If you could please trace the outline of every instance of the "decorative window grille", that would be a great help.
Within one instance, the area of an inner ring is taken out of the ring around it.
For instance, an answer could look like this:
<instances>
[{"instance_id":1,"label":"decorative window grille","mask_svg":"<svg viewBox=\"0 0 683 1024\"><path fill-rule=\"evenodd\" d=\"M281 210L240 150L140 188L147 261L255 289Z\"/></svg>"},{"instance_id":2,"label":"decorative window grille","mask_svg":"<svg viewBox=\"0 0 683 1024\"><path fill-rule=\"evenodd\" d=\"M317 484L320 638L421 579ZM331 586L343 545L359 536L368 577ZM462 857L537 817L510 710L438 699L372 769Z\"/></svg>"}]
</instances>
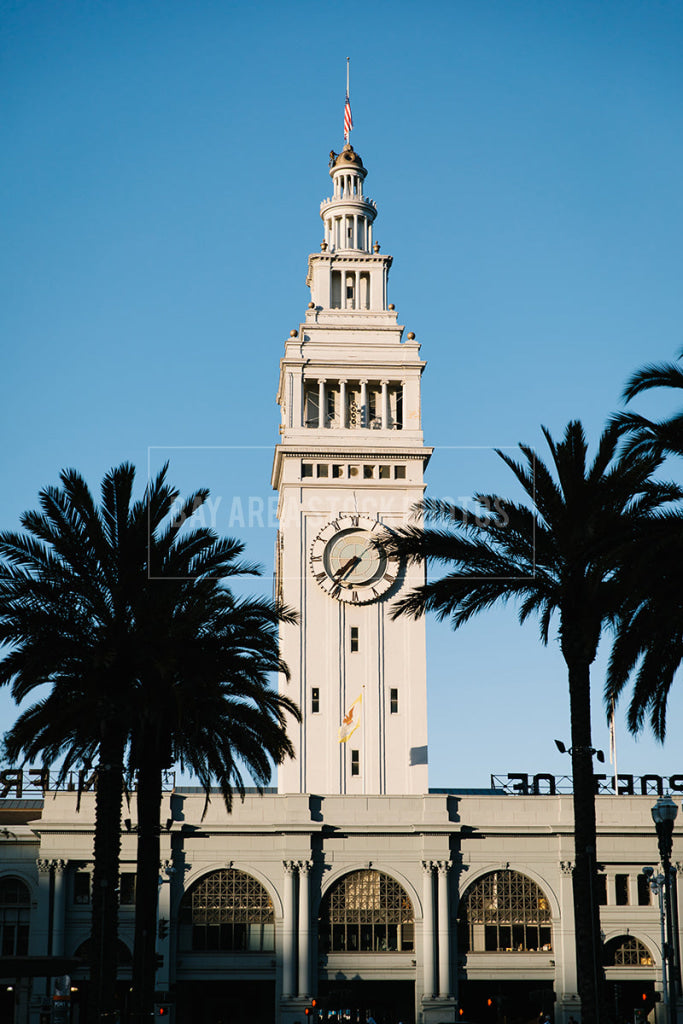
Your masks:
<instances>
[{"instance_id":1,"label":"decorative window grille","mask_svg":"<svg viewBox=\"0 0 683 1024\"><path fill-rule=\"evenodd\" d=\"M348 874L328 891L322 900L319 921L320 949L325 952L412 952L414 948L414 912L409 896L398 882L386 874L373 870L362 870Z\"/></svg>"},{"instance_id":2,"label":"decorative window grille","mask_svg":"<svg viewBox=\"0 0 683 1024\"><path fill-rule=\"evenodd\" d=\"M605 966L653 966L653 960L651 952L640 940L633 936L617 936L605 945L603 962Z\"/></svg>"},{"instance_id":3,"label":"decorative window grille","mask_svg":"<svg viewBox=\"0 0 683 1024\"><path fill-rule=\"evenodd\" d=\"M204 951L217 951L272 952L275 947L273 904L267 892L258 880L243 872L233 869L222 869L207 876L195 885L183 898L180 913L180 948Z\"/></svg>"},{"instance_id":4,"label":"decorative window grille","mask_svg":"<svg viewBox=\"0 0 683 1024\"><path fill-rule=\"evenodd\" d=\"M25 884L16 878L2 878L0 882L0 956L20 956L28 954L28 947L30 912L30 893Z\"/></svg>"},{"instance_id":5,"label":"decorative window grille","mask_svg":"<svg viewBox=\"0 0 683 1024\"><path fill-rule=\"evenodd\" d=\"M460 918L462 932L461 938L466 951L479 952L488 951L507 952L522 951L527 952L552 951L551 911L548 901L536 883L520 873L506 869L490 873L477 881L464 895Z\"/></svg>"}]
</instances>

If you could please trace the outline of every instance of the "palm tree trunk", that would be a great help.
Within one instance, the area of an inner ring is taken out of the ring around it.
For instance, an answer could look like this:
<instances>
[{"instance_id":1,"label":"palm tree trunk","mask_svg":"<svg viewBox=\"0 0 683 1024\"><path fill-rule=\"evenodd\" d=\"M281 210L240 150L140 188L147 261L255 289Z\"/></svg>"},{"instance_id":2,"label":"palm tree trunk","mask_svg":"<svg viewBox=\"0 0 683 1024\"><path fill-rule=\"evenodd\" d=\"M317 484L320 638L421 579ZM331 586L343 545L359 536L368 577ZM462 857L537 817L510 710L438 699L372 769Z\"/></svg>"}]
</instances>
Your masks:
<instances>
[{"instance_id":1,"label":"palm tree trunk","mask_svg":"<svg viewBox=\"0 0 683 1024\"><path fill-rule=\"evenodd\" d=\"M88 995L89 1010L88 1019L97 1024L109 1015L114 1019L117 1003L116 994L118 927L118 901L119 863L121 840L121 816L123 797L123 758L124 742L119 731L104 727L100 747L100 763L97 769L95 807L94 867L92 885L92 907L90 949L90 981Z\"/></svg>"},{"instance_id":2,"label":"palm tree trunk","mask_svg":"<svg viewBox=\"0 0 683 1024\"><path fill-rule=\"evenodd\" d=\"M139 762L137 790L138 828L136 898L132 1004L134 1021L149 1020L154 1010L157 920L160 860L160 814L162 794L162 771L152 743L143 752Z\"/></svg>"},{"instance_id":3,"label":"palm tree trunk","mask_svg":"<svg viewBox=\"0 0 683 1024\"><path fill-rule=\"evenodd\" d=\"M584 659L569 664L569 679L572 756L575 862L573 874L573 893L576 947L577 978L582 1010L582 1024L600 1024L604 993L604 976L599 911L597 897L595 786L594 782L591 735L590 684L590 663Z\"/></svg>"}]
</instances>

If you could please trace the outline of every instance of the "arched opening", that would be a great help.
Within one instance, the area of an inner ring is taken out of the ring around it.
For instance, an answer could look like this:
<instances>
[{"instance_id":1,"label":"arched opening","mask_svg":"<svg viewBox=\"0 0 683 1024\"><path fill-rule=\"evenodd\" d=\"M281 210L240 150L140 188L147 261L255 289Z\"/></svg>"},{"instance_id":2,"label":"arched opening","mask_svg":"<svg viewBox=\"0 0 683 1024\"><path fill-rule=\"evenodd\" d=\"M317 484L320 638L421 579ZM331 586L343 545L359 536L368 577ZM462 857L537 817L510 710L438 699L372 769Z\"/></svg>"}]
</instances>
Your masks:
<instances>
[{"instance_id":1,"label":"arched opening","mask_svg":"<svg viewBox=\"0 0 683 1024\"><path fill-rule=\"evenodd\" d=\"M478 879L463 895L460 906L460 942L464 952L547 952L552 950L552 933L550 903L540 888L533 880L516 871L506 869L492 872Z\"/></svg>"},{"instance_id":2,"label":"arched opening","mask_svg":"<svg viewBox=\"0 0 683 1024\"><path fill-rule=\"evenodd\" d=\"M273 952L275 948L275 928L273 903L265 888L255 877L235 869L221 869L201 878L182 898L179 917L179 949L189 951L244 952L254 953Z\"/></svg>"},{"instance_id":3,"label":"arched opening","mask_svg":"<svg viewBox=\"0 0 683 1024\"><path fill-rule=\"evenodd\" d=\"M642 941L632 935L621 935L610 940L605 944L603 952L603 966L608 967L652 967L654 963L652 953Z\"/></svg>"},{"instance_id":4,"label":"arched opening","mask_svg":"<svg viewBox=\"0 0 683 1024\"><path fill-rule=\"evenodd\" d=\"M411 900L401 884L383 872L368 869L353 872L344 876L327 891L321 903L319 918L320 951L325 953L346 952L412 952L414 948L414 913Z\"/></svg>"}]
</instances>

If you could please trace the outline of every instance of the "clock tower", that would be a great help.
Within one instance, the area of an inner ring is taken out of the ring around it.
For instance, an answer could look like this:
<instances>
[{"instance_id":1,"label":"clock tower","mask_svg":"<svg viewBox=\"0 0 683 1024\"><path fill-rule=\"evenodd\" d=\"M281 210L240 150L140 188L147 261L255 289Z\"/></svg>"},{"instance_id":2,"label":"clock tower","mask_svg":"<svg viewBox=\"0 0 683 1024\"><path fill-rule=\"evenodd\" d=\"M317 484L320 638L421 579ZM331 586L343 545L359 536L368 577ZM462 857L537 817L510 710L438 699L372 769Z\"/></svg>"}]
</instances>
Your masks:
<instances>
[{"instance_id":1,"label":"clock tower","mask_svg":"<svg viewBox=\"0 0 683 1024\"><path fill-rule=\"evenodd\" d=\"M424 491L423 474L432 450L423 445L420 416L420 380L424 365L413 333L406 335L388 298L388 278L392 260L373 238L376 204L364 194L366 170L360 157L348 142L340 154L330 153L332 196L321 203L324 237L320 252L309 256L307 282L312 296L302 324L290 333L280 365L278 400L281 410L280 442L276 447L271 484L279 492L276 564L277 597L300 612L300 625L281 628L281 651L292 677L280 681L281 690L301 705L303 724L289 728L297 756L279 768L280 793L361 794L411 794L428 792L425 620L390 619L393 600L424 579L423 568L398 563L374 543L384 530L404 524Z\"/></svg>"}]
</instances>

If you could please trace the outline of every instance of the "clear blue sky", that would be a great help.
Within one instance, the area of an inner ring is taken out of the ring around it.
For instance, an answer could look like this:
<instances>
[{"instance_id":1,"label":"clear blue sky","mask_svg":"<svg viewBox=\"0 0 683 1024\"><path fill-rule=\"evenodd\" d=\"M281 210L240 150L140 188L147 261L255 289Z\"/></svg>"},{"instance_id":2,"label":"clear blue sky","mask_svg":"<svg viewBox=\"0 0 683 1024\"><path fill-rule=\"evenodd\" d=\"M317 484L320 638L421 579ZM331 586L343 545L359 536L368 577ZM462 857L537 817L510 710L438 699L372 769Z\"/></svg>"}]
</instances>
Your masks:
<instances>
[{"instance_id":1,"label":"clear blue sky","mask_svg":"<svg viewBox=\"0 0 683 1024\"><path fill-rule=\"evenodd\" d=\"M250 554L272 571L273 530L267 526L270 462L279 424L275 393L284 339L304 316L306 258L321 242L318 202L328 194L327 152L341 147L346 56L352 59L353 142L369 170L366 190L379 204L376 236L394 259L389 293L407 330L415 331L427 363L423 395L425 440L437 446L430 477L435 493L465 496L477 489L509 491L508 476L487 447L540 442L540 423L559 433L569 418L581 417L594 440L630 373L647 360L672 358L682 345L683 6L680 2L463 0L324 3L139 0L0 2L0 67L2 151L0 287L2 421L0 525L8 529L64 466L76 466L96 488L106 469L128 458L145 479L149 445L155 467L169 448L172 478L184 489L210 486L220 532L243 534ZM553 737L568 739L568 698L557 644L541 649L533 625L520 629L510 612L488 616L454 637L445 626L429 625L430 785L486 785L492 771L568 771L569 762L554 751ZM635 744L619 729L619 771L679 773L683 683L670 709L670 740L662 749L646 736ZM595 743L607 745L596 666ZM639 404L641 411L672 408L663 398ZM10 721L13 707L1 695L0 725Z\"/></svg>"}]
</instances>

